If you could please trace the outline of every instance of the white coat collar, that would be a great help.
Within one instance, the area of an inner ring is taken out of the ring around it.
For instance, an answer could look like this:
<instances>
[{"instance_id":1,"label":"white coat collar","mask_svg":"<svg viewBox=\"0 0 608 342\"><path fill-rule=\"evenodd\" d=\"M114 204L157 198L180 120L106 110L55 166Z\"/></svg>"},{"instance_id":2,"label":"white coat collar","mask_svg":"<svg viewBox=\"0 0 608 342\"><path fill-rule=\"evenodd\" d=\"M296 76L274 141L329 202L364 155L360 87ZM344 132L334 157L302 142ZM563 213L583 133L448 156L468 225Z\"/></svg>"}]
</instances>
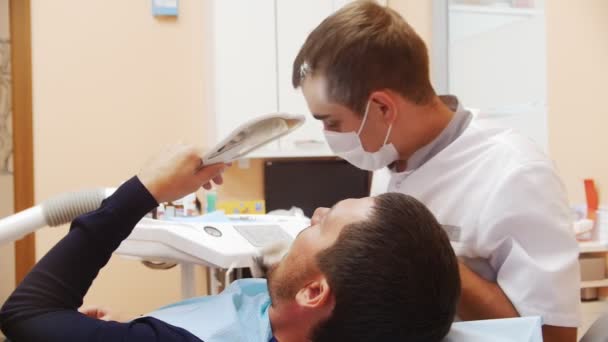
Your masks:
<instances>
[{"instance_id":1,"label":"white coat collar","mask_svg":"<svg viewBox=\"0 0 608 342\"><path fill-rule=\"evenodd\" d=\"M412 172L421 166L449 145L460 136L469 125L472 119L472 113L464 108L456 96L450 95L439 96L440 100L454 112L454 116L449 123L443 130L433 141L417 150L408 160L406 170L402 172L396 172L391 166L391 171L395 173L406 175Z\"/></svg>"}]
</instances>

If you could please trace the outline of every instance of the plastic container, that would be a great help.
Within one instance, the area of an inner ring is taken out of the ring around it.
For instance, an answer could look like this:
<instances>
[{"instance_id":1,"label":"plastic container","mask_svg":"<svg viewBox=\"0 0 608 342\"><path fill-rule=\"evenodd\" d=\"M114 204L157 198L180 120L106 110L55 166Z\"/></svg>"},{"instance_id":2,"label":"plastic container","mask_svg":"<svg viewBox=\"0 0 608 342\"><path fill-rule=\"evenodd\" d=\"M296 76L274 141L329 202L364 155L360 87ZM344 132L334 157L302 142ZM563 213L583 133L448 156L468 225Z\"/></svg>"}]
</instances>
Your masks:
<instances>
[{"instance_id":1,"label":"plastic container","mask_svg":"<svg viewBox=\"0 0 608 342\"><path fill-rule=\"evenodd\" d=\"M216 211L217 209L217 193L213 191L210 191L206 193L206 213L210 213Z\"/></svg>"}]
</instances>

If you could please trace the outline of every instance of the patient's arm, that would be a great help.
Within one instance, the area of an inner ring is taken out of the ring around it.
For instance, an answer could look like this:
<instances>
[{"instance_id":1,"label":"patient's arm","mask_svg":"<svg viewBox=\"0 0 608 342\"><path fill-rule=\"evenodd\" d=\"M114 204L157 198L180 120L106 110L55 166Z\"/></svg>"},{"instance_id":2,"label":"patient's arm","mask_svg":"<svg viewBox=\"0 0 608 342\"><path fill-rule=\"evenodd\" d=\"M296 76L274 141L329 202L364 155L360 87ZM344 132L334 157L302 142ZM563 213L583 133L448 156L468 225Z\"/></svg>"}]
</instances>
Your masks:
<instances>
[{"instance_id":1,"label":"patient's arm","mask_svg":"<svg viewBox=\"0 0 608 342\"><path fill-rule=\"evenodd\" d=\"M69 234L65 237L45 255L9 298L0 311L0 326L7 337L14 341L147 341L151 340L174 341L201 341L188 332L153 318L143 318L128 323L108 322L88 317L76 310L82 305L83 298L100 269L107 263L111 255L123 239L129 235L136 224L145 214L157 205L155 200L141 183L137 177L133 177L119 188L114 195L104 201L100 209L77 218L72 224Z\"/></svg>"}]
</instances>

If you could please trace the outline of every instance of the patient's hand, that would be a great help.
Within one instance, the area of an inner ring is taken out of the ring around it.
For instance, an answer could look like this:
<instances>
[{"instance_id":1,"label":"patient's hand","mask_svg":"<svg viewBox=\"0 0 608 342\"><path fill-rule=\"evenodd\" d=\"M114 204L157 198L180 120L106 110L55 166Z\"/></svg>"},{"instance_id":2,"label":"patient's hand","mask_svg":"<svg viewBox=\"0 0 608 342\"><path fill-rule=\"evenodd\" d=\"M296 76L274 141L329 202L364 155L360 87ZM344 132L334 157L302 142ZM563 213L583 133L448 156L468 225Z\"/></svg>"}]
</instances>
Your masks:
<instances>
[{"instance_id":1,"label":"patient's hand","mask_svg":"<svg viewBox=\"0 0 608 342\"><path fill-rule=\"evenodd\" d=\"M322 207L320 207L315 210L311 219L311 225L315 225L321 223L321 222L330 210L330 208Z\"/></svg>"},{"instance_id":2,"label":"patient's hand","mask_svg":"<svg viewBox=\"0 0 608 342\"><path fill-rule=\"evenodd\" d=\"M111 314L110 310L100 307L80 307L79 312L87 316L92 318L101 320L106 321L114 320Z\"/></svg>"},{"instance_id":3,"label":"patient's hand","mask_svg":"<svg viewBox=\"0 0 608 342\"><path fill-rule=\"evenodd\" d=\"M155 158L149 161L147 165L139 172L138 177L142 183L159 203L176 200L196 191L201 187L210 189L212 181L217 184L221 184L223 182L221 174L229 165L224 164L202 165L201 152L192 146L181 144L169 147Z\"/></svg>"}]
</instances>

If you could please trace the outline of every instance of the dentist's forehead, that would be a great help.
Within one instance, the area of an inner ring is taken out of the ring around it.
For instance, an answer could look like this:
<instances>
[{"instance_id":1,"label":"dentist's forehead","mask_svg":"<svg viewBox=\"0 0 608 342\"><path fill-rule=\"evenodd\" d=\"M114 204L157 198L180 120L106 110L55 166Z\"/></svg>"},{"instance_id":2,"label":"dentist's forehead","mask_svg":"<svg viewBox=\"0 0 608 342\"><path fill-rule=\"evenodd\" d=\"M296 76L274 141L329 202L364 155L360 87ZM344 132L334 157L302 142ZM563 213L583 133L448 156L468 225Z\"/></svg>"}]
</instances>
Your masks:
<instances>
[{"instance_id":1,"label":"dentist's forehead","mask_svg":"<svg viewBox=\"0 0 608 342\"><path fill-rule=\"evenodd\" d=\"M302 89L305 93L313 96L316 101L326 103L328 102L327 92L326 90L327 82L325 77L321 75L309 74L302 83Z\"/></svg>"}]
</instances>

